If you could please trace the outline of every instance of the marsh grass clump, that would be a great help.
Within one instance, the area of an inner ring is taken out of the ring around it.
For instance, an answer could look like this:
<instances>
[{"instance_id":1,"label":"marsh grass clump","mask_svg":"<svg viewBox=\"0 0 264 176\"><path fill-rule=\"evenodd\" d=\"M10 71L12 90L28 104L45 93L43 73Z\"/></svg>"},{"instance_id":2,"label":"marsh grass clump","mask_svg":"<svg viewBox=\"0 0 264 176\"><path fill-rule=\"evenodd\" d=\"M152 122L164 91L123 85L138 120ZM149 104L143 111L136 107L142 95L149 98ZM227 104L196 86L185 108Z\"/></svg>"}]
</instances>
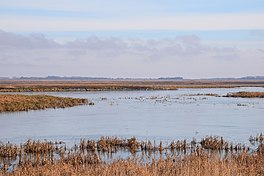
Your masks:
<instances>
[{"instance_id":1,"label":"marsh grass clump","mask_svg":"<svg viewBox=\"0 0 264 176\"><path fill-rule=\"evenodd\" d=\"M261 145L264 141L264 137L262 133L261 131L261 133L256 135L255 137L251 135L249 138L249 142L253 145L258 144L260 143Z\"/></svg>"},{"instance_id":2,"label":"marsh grass clump","mask_svg":"<svg viewBox=\"0 0 264 176\"><path fill-rule=\"evenodd\" d=\"M207 96L218 97L222 97L220 95L212 93L207 93L205 94L200 93L196 94L187 94L187 96Z\"/></svg>"},{"instance_id":3,"label":"marsh grass clump","mask_svg":"<svg viewBox=\"0 0 264 176\"><path fill-rule=\"evenodd\" d=\"M202 139L200 143L202 147L206 149L217 150L228 149L229 147L228 142L225 142L221 136L220 138L218 137L208 136L210 137L206 137Z\"/></svg>"},{"instance_id":4,"label":"marsh grass clump","mask_svg":"<svg viewBox=\"0 0 264 176\"><path fill-rule=\"evenodd\" d=\"M238 97L243 98L264 98L264 92L238 92L234 93L230 93L223 97L231 97L240 98Z\"/></svg>"},{"instance_id":5,"label":"marsh grass clump","mask_svg":"<svg viewBox=\"0 0 264 176\"><path fill-rule=\"evenodd\" d=\"M65 143L61 142L40 141L28 140L23 144L17 145L9 143L0 143L0 175L104 175L141 175L145 176L168 175L214 175L264 175L264 146L261 142L255 150L238 150L234 154L230 146L227 151L224 145L231 146L227 141L220 137L207 136L199 141L193 139L190 143L185 140L167 143L151 141L139 141L135 138L126 139L122 139L115 137L102 137L98 140L88 139L89 140L81 139L80 143L68 148ZM123 156L113 157L105 157L105 154L110 152L118 154L120 151L128 153ZM225 151L224 153L218 151Z\"/></svg>"},{"instance_id":6,"label":"marsh grass clump","mask_svg":"<svg viewBox=\"0 0 264 176\"><path fill-rule=\"evenodd\" d=\"M84 105L89 104L87 105L92 105L91 102L86 99L74 98L64 97L60 97L45 95L31 95L11 94L1 94L0 97L0 112L10 112L21 111L36 110L40 110L50 108L63 108L75 106L80 105Z\"/></svg>"}]
</instances>

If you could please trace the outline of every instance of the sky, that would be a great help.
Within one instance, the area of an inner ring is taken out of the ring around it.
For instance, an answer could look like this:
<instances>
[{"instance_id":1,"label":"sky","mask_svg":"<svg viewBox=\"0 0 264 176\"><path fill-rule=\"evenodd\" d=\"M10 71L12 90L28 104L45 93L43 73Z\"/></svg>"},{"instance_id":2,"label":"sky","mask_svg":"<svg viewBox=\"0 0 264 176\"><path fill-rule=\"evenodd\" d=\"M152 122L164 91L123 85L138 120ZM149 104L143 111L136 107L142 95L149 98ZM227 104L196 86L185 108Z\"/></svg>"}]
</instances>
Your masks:
<instances>
[{"instance_id":1,"label":"sky","mask_svg":"<svg viewBox=\"0 0 264 176\"><path fill-rule=\"evenodd\" d=\"M137 78L175 77L194 78L235 77L250 76L264 76L264 0L258 0L171 0L98 0L94 1L88 0L10 0L6 1L0 0L0 77L37 76L47 76L51 75L62 76L85 76L92 77Z\"/></svg>"}]
</instances>

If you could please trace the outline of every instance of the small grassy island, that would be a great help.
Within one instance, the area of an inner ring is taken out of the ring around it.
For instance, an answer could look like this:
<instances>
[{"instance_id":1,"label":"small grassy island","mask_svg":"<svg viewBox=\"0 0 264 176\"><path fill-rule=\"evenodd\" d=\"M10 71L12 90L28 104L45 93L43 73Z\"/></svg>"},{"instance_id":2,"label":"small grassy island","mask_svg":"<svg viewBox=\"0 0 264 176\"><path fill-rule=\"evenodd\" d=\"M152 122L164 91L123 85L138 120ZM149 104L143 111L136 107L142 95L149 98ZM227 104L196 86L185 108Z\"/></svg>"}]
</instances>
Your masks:
<instances>
[{"instance_id":1,"label":"small grassy island","mask_svg":"<svg viewBox=\"0 0 264 176\"><path fill-rule=\"evenodd\" d=\"M233 97L248 98L264 98L264 92L238 92L234 93L231 93L226 95L226 97Z\"/></svg>"},{"instance_id":2,"label":"small grassy island","mask_svg":"<svg viewBox=\"0 0 264 176\"><path fill-rule=\"evenodd\" d=\"M64 97L60 97L45 95L30 95L10 94L4 94L0 95L0 112L10 112L19 111L38 110L50 108L62 108L71 107L79 105L84 105L89 104L87 105L92 105L93 103L88 101L87 99L74 98Z\"/></svg>"}]
</instances>

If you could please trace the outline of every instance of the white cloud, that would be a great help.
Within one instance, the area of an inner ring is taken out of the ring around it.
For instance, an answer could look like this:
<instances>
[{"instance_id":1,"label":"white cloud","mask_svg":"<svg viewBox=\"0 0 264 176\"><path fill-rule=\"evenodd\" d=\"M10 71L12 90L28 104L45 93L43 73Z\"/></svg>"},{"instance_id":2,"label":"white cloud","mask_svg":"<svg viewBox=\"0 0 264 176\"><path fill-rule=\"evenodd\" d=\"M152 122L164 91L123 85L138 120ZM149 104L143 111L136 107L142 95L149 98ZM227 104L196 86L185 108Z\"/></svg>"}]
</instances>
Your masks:
<instances>
[{"instance_id":1,"label":"white cloud","mask_svg":"<svg viewBox=\"0 0 264 176\"><path fill-rule=\"evenodd\" d=\"M198 37L194 35L185 35L170 39L149 40L112 38L103 38L93 37L77 40L63 44L59 44L39 34L37 35L23 36L0 31L0 76L23 76L70 75L120 77L149 77L172 76L181 76L194 78L201 77L223 77L253 75L263 75L264 60L263 45L245 47L240 48L239 45L235 46L221 46L204 42Z\"/></svg>"},{"instance_id":2,"label":"white cloud","mask_svg":"<svg viewBox=\"0 0 264 176\"><path fill-rule=\"evenodd\" d=\"M42 34L31 34L31 35L27 37L19 35L16 35L12 33L5 32L0 30L0 46L8 47L8 46L20 48L26 48L30 49L35 48L51 48L59 45L52 40L46 39L44 35Z\"/></svg>"}]
</instances>

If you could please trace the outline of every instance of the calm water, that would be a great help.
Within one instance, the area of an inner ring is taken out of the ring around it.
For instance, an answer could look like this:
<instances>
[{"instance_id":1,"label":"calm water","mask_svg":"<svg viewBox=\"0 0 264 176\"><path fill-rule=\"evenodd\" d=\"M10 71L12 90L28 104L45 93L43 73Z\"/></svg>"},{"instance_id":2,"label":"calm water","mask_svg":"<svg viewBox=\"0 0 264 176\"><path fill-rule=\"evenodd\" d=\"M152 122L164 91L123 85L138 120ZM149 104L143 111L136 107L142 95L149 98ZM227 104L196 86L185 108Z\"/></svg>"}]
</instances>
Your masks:
<instances>
[{"instance_id":1,"label":"calm water","mask_svg":"<svg viewBox=\"0 0 264 176\"><path fill-rule=\"evenodd\" d=\"M247 143L249 136L259 133L264 131L264 99L254 99L232 98L201 96L191 96L188 94L207 93L215 93L220 95L224 95L231 92L246 91L264 91L264 88L234 88L230 89L182 89L174 91L123 91L89 92L74 92L44 93L51 95L87 98L95 102L95 106L81 106L63 109L50 109L46 110L12 113L0 113L0 141L4 142L9 141L17 143L22 142L29 138L35 139L61 140L70 143L79 142L79 138L98 138L102 136L136 137L140 139L173 140L171 139L191 139L194 137L198 139L207 135L215 135L222 136L228 140L238 142Z\"/></svg>"}]
</instances>

